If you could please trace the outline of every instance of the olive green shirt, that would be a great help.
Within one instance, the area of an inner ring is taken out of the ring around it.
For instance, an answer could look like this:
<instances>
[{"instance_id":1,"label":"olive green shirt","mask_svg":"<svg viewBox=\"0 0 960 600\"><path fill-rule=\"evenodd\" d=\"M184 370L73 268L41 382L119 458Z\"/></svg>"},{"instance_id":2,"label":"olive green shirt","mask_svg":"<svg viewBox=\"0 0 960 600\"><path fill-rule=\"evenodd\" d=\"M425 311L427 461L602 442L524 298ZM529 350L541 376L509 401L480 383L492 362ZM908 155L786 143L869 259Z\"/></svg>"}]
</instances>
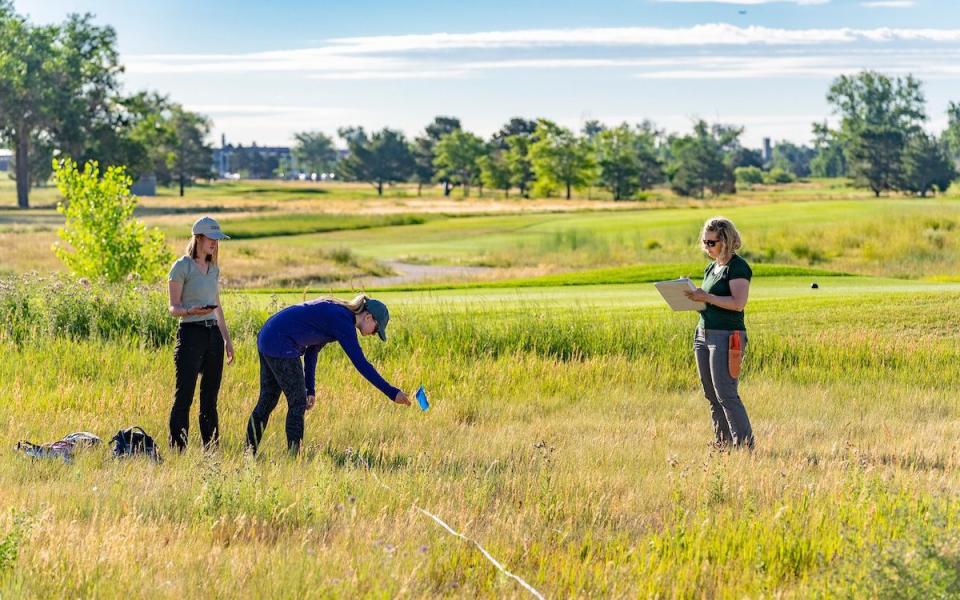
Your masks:
<instances>
[{"instance_id":1,"label":"olive green shirt","mask_svg":"<svg viewBox=\"0 0 960 600\"><path fill-rule=\"evenodd\" d=\"M168 275L168 281L181 281L182 287L181 305L186 308L193 308L208 305L217 304L217 299L220 268L210 263L206 274L202 273L195 261L190 256L183 256L174 263ZM180 317L182 323L203 321L216 318L213 312L206 315L195 315Z\"/></svg>"},{"instance_id":2,"label":"olive green shirt","mask_svg":"<svg viewBox=\"0 0 960 600\"><path fill-rule=\"evenodd\" d=\"M746 260L738 255L734 255L725 266L719 266L714 262L710 263L705 270L702 288L705 292L718 296L732 296L729 281L736 279L745 279L749 281L752 277L752 270ZM738 330L745 330L744 312L725 309L708 303L705 310L700 311L699 328L731 331Z\"/></svg>"}]
</instances>

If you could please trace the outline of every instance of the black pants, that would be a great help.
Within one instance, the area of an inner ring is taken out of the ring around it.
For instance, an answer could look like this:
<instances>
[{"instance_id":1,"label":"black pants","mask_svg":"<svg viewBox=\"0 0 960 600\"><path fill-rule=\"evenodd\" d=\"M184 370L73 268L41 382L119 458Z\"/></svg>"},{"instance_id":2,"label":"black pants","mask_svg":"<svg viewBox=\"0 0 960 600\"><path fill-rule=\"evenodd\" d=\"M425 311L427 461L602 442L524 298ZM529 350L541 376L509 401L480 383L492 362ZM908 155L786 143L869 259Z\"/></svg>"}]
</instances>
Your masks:
<instances>
[{"instance_id":1,"label":"black pants","mask_svg":"<svg viewBox=\"0 0 960 600\"><path fill-rule=\"evenodd\" d=\"M174 356L176 376L176 386L173 406L170 416L170 446L183 451L187 443L189 426L189 412L193 400L198 374L201 378L200 392L199 428L204 447L215 446L219 438L217 399L222 377L224 358L224 341L215 321L197 323L181 323L178 330Z\"/></svg>"},{"instance_id":2,"label":"black pants","mask_svg":"<svg viewBox=\"0 0 960 600\"><path fill-rule=\"evenodd\" d=\"M258 402L249 419L247 430L247 446L256 454L270 415L277 405L281 391L287 399L288 409L286 420L286 433L288 448L291 452L298 452L303 438L304 430L304 416L306 408L306 393L303 366L300 358L277 358L265 356L260 352L260 393Z\"/></svg>"}]
</instances>

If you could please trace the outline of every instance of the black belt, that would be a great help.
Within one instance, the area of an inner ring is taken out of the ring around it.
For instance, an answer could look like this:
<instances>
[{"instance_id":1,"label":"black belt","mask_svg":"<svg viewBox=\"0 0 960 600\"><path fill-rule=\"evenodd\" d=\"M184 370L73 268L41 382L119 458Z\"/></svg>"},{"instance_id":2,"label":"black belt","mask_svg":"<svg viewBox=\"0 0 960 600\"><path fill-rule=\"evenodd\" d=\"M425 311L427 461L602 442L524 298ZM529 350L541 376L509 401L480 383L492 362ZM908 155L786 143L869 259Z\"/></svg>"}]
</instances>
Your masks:
<instances>
[{"instance_id":1,"label":"black belt","mask_svg":"<svg viewBox=\"0 0 960 600\"><path fill-rule=\"evenodd\" d=\"M217 319L208 319L203 321L181 322L180 325L183 326L201 326L206 328L210 328L218 326Z\"/></svg>"}]
</instances>

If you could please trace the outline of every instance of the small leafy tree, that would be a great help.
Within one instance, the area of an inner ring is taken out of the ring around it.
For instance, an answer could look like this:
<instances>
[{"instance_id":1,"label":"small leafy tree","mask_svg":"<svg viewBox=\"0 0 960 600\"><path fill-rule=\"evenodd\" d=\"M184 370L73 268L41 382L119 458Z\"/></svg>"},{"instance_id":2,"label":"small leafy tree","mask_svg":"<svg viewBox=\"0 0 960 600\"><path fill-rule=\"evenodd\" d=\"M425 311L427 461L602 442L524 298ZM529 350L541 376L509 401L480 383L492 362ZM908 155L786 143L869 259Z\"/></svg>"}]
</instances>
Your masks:
<instances>
[{"instance_id":1,"label":"small leafy tree","mask_svg":"<svg viewBox=\"0 0 960 600\"><path fill-rule=\"evenodd\" d=\"M903 177L902 168L903 151L906 141L902 131L889 127L865 126L850 143L847 149L847 158L850 171L857 185L870 188L878 198L882 192L898 189Z\"/></svg>"},{"instance_id":2,"label":"small leafy tree","mask_svg":"<svg viewBox=\"0 0 960 600\"><path fill-rule=\"evenodd\" d=\"M830 129L826 122L813 124L814 145L815 155L810 162L811 174L815 177L841 177L847 174L847 164L842 142L839 133Z\"/></svg>"},{"instance_id":3,"label":"small leafy tree","mask_svg":"<svg viewBox=\"0 0 960 600\"><path fill-rule=\"evenodd\" d=\"M332 139L322 132L300 132L293 134L296 142L293 150L293 154L301 171L316 174L325 173L333 171L338 155Z\"/></svg>"},{"instance_id":4,"label":"small leafy tree","mask_svg":"<svg viewBox=\"0 0 960 600\"><path fill-rule=\"evenodd\" d=\"M881 192L898 189L903 177L903 153L912 136L920 133L927 119L924 96L920 82L911 76L893 78L871 71L864 71L855 75L838 77L831 86L826 99L840 120L839 137L843 144L846 157L848 175L853 177L857 185L870 188L878 197Z\"/></svg>"},{"instance_id":5,"label":"small leafy tree","mask_svg":"<svg viewBox=\"0 0 960 600\"><path fill-rule=\"evenodd\" d=\"M808 177L811 173L811 162L816 155L816 151L814 149L804 145L797 145L783 139L775 144L770 168L779 168L784 171L797 177Z\"/></svg>"},{"instance_id":6,"label":"small leafy tree","mask_svg":"<svg viewBox=\"0 0 960 600\"><path fill-rule=\"evenodd\" d=\"M602 130L594 134L594 139L600 171L600 183L610 191L615 200L619 200L632 197L639 188L640 159L637 150L637 143L635 134L625 122L618 127ZM588 122L589 126L595 122Z\"/></svg>"},{"instance_id":7,"label":"small leafy tree","mask_svg":"<svg viewBox=\"0 0 960 600\"><path fill-rule=\"evenodd\" d=\"M595 166L590 146L586 141L576 136L571 131L548 120L541 119L533 136L537 139L530 145L529 154L537 182L537 188L540 193L547 195L558 189L565 189L565 199L571 199L571 189L584 187L592 180Z\"/></svg>"},{"instance_id":8,"label":"small leafy tree","mask_svg":"<svg viewBox=\"0 0 960 600\"><path fill-rule=\"evenodd\" d=\"M479 158L478 163L481 170L481 178L484 184L493 189L504 191L504 197L509 197L509 192L511 185L511 175L510 164L507 157L508 151L492 147L489 153Z\"/></svg>"},{"instance_id":9,"label":"small leafy tree","mask_svg":"<svg viewBox=\"0 0 960 600\"><path fill-rule=\"evenodd\" d=\"M735 189L734 171L724 162L724 148L733 145L739 135L739 130L716 125L711 128L705 121L700 120L694 124L694 134L676 138L671 141L671 153L673 160L670 169L672 189L681 196L695 196L703 199L708 188L715 196L725 192L732 193Z\"/></svg>"},{"instance_id":10,"label":"small leafy tree","mask_svg":"<svg viewBox=\"0 0 960 600\"><path fill-rule=\"evenodd\" d=\"M949 157L947 148L945 143L938 139L925 133L921 133L914 136L906 146L903 156L903 180L900 187L905 191L925 197L931 191L935 189L941 193L946 191L957 174L956 168L953 162Z\"/></svg>"},{"instance_id":11,"label":"small leafy tree","mask_svg":"<svg viewBox=\"0 0 960 600\"><path fill-rule=\"evenodd\" d=\"M506 153L506 159L510 173L510 185L518 187L521 197L529 197L529 188L535 179L535 175L529 153L529 148L532 142L532 135L514 135L507 138L508 149Z\"/></svg>"},{"instance_id":12,"label":"small leafy tree","mask_svg":"<svg viewBox=\"0 0 960 600\"><path fill-rule=\"evenodd\" d=\"M663 180L663 168L656 151L656 135L650 123L634 128L624 123L616 127L607 129L601 127L592 139L596 150L600 183L610 191L616 200L634 197L637 191L649 189ZM593 123L592 127L595 131L599 126Z\"/></svg>"},{"instance_id":13,"label":"small leafy tree","mask_svg":"<svg viewBox=\"0 0 960 600\"><path fill-rule=\"evenodd\" d=\"M338 163L339 176L348 181L367 181L377 189L378 196L382 196L383 185L406 180L414 170L414 157L404 136L401 132L385 128L368 135L362 127L339 128L338 133L348 144L348 156Z\"/></svg>"},{"instance_id":14,"label":"small leafy tree","mask_svg":"<svg viewBox=\"0 0 960 600\"><path fill-rule=\"evenodd\" d=\"M56 254L75 275L92 278L101 278L110 282L120 282L132 274L150 283L161 279L173 257L159 229L149 229L141 222L132 217L138 199L130 193L131 179L127 176L123 167L109 167L101 179L99 165L94 161L88 162L81 171L71 158L53 163L55 179L64 200L58 204L58 210L66 219L65 225L58 230L58 236L69 248L56 243L54 249Z\"/></svg>"},{"instance_id":15,"label":"small leafy tree","mask_svg":"<svg viewBox=\"0 0 960 600\"><path fill-rule=\"evenodd\" d=\"M960 103L949 102L947 111L948 121L947 127L942 136L946 149L950 158L955 164L960 165Z\"/></svg>"},{"instance_id":16,"label":"small leafy tree","mask_svg":"<svg viewBox=\"0 0 960 600\"><path fill-rule=\"evenodd\" d=\"M196 178L210 178L212 174L212 148L204 141L212 126L210 121L205 116L185 110L181 105L174 105L172 112L172 127L176 137L176 145L173 150L174 154L173 170L177 177L179 185L179 195L183 198L185 185L192 184Z\"/></svg>"},{"instance_id":17,"label":"small leafy tree","mask_svg":"<svg viewBox=\"0 0 960 600\"><path fill-rule=\"evenodd\" d=\"M435 179L439 182L447 181L462 185L464 198L469 195L469 188L480 173L479 158L485 154L485 145L482 139L472 133L458 129L443 136L436 145L433 164L436 169Z\"/></svg>"},{"instance_id":18,"label":"small leafy tree","mask_svg":"<svg viewBox=\"0 0 960 600\"><path fill-rule=\"evenodd\" d=\"M124 145L111 153L122 157L122 161L105 162L101 159L110 154L90 155L99 157L101 165L123 164L134 178L146 174L153 174L161 185L171 185L178 182L180 196L184 195L185 187L191 185L199 178L212 178L212 147L205 141L212 125L207 117L187 110L182 106L157 93L141 92L123 100L124 115L123 120L127 140L117 140ZM247 156L237 151L236 157L242 160Z\"/></svg>"},{"instance_id":19,"label":"small leafy tree","mask_svg":"<svg viewBox=\"0 0 960 600\"><path fill-rule=\"evenodd\" d=\"M433 183L436 172L434 162L436 146L442 137L454 131L461 129L461 124L458 118L446 116L436 116L434 121L427 125L424 134L414 139L410 149L414 160L413 174L418 186L418 197L421 193L423 184ZM449 195L453 186L448 179L440 178L439 182L443 184L444 197Z\"/></svg>"}]
</instances>

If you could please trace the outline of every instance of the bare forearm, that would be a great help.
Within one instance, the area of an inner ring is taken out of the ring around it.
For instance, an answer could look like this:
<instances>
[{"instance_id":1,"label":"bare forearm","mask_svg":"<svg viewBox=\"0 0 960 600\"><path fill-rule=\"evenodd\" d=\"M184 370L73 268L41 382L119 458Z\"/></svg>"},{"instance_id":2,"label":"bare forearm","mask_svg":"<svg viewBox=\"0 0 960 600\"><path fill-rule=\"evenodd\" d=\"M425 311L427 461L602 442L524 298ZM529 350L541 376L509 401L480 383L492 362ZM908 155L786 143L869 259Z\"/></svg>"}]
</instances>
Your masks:
<instances>
[{"instance_id":1,"label":"bare forearm","mask_svg":"<svg viewBox=\"0 0 960 600\"><path fill-rule=\"evenodd\" d=\"M728 310L739 312L743 312L747 300L732 296L719 296L712 294L708 294L707 297L706 302L712 305Z\"/></svg>"},{"instance_id":2,"label":"bare forearm","mask_svg":"<svg viewBox=\"0 0 960 600\"><path fill-rule=\"evenodd\" d=\"M215 310L218 326L225 344L230 344L231 340L228 328L221 307L219 307Z\"/></svg>"}]
</instances>

